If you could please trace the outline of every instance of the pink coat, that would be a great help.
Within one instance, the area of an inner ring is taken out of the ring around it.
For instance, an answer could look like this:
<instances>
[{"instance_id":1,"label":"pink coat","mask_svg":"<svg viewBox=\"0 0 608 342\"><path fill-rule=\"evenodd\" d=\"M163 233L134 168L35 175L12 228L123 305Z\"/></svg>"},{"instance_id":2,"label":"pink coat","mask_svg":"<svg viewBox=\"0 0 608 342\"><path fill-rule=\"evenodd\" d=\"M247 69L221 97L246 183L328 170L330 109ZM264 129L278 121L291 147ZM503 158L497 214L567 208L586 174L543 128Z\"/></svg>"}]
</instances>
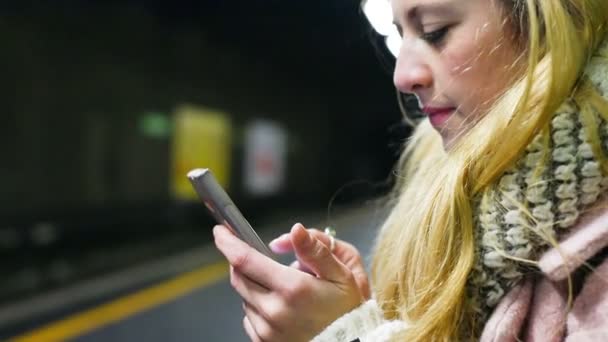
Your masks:
<instances>
[{"instance_id":1,"label":"pink coat","mask_svg":"<svg viewBox=\"0 0 608 342\"><path fill-rule=\"evenodd\" d=\"M605 254L604 248L608 247L608 211L604 208L588 213L565 239L560 242L560 251L553 249L546 252L539 260L539 266L542 272L541 276L524 280L504 297L497 307L484 328L481 338L481 342L532 341L541 342L565 341L569 342L600 341L608 341L608 258L601 259L595 263L595 272L585 272L589 275L584 280L577 293L573 298L572 306L568 306L568 275L574 272L573 283L580 277L578 271L585 267L584 263L599 253ZM566 256L566 263L559 252Z\"/></svg>"}]
</instances>

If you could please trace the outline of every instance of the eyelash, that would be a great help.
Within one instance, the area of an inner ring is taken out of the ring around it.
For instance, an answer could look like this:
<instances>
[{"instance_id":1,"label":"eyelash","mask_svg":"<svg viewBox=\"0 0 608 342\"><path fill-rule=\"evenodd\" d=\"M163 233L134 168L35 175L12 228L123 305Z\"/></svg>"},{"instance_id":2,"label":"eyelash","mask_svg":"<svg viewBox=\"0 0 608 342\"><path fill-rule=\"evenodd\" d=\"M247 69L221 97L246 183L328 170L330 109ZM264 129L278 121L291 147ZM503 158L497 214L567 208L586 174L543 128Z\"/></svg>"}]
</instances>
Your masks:
<instances>
[{"instance_id":1,"label":"eyelash","mask_svg":"<svg viewBox=\"0 0 608 342\"><path fill-rule=\"evenodd\" d=\"M439 45L445 37L448 32L450 26L446 26L442 28L431 32L426 33L422 33L421 38L429 43L433 45Z\"/></svg>"}]
</instances>

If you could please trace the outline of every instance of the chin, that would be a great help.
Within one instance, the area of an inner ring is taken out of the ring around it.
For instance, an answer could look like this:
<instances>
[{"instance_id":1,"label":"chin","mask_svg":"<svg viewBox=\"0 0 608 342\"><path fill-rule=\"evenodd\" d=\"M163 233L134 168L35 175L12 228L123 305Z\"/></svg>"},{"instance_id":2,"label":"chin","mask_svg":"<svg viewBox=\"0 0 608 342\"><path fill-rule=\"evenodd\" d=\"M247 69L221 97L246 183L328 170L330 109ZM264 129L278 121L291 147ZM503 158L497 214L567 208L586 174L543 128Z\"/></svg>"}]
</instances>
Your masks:
<instances>
[{"instance_id":1,"label":"chin","mask_svg":"<svg viewBox=\"0 0 608 342\"><path fill-rule=\"evenodd\" d=\"M457 141L456 137L448 136L442 136L442 141L444 149L447 152L449 152L453 147L456 143Z\"/></svg>"}]
</instances>

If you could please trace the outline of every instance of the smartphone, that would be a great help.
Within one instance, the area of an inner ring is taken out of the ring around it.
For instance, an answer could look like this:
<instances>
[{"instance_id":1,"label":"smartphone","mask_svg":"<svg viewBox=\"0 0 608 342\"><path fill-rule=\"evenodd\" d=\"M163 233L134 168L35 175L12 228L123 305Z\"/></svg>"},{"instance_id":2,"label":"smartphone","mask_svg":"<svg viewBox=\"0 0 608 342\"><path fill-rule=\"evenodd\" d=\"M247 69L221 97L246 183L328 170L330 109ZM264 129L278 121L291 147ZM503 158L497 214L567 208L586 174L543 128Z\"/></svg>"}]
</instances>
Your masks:
<instances>
[{"instance_id":1,"label":"smartphone","mask_svg":"<svg viewBox=\"0 0 608 342\"><path fill-rule=\"evenodd\" d=\"M238 237L263 254L275 260L274 254L261 239L224 190L219 184L209 169L195 169L189 172L187 176L198 196L214 217L218 223L226 226Z\"/></svg>"}]
</instances>

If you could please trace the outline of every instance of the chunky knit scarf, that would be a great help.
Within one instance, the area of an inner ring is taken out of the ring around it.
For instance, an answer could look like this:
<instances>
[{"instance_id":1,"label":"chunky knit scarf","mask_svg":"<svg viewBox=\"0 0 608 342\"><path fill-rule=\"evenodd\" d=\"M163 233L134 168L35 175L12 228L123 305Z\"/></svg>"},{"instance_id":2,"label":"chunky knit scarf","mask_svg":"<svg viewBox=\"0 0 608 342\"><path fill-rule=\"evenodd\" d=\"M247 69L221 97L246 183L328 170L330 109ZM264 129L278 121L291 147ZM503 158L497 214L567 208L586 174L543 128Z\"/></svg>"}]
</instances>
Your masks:
<instances>
[{"instance_id":1,"label":"chunky knit scarf","mask_svg":"<svg viewBox=\"0 0 608 342\"><path fill-rule=\"evenodd\" d=\"M472 310L476 313L479 329L484 324L494 308L505 294L512 288L528 273L538 271L527 260L537 260L538 256L550 246L549 241L558 241L561 235L574 225L582 211L597 200L601 192L608 189L608 175L603 173L598 157L594 153L589 142L588 129L596 129L602 143L604 155L608 155L608 122L595 112L596 127L584 127L583 118L574 102L568 100L555 112L550 125L549 145L543 139L543 135L539 134L526 149L521 158L503 175L492 189L476 201L476 232L477 260L469 279L468 288ZM585 74L597 88L604 98L608 100L608 43L605 42L585 69Z\"/></svg>"}]
</instances>

